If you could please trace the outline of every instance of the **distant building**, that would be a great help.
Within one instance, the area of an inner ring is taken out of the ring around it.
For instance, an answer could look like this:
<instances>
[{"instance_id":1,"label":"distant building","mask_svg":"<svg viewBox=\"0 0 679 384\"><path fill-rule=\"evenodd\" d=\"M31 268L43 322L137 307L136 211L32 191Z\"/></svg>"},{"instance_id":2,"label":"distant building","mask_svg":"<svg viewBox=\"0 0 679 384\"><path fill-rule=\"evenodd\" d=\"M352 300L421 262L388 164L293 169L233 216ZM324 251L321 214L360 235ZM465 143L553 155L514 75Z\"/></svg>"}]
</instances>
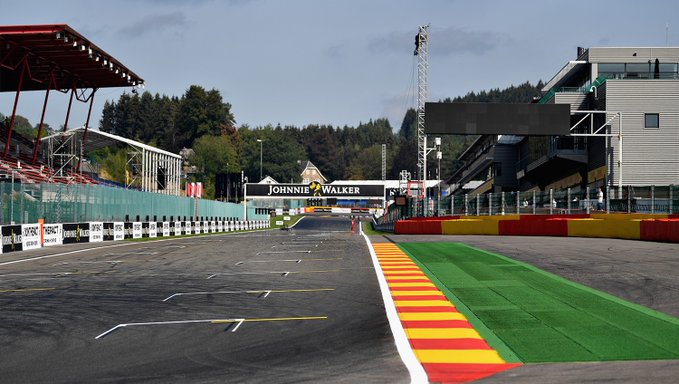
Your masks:
<instances>
[{"instance_id":1,"label":"distant building","mask_svg":"<svg viewBox=\"0 0 679 384\"><path fill-rule=\"evenodd\" d=\"M307 161L306 165L304 169L301 173L302 181L303 184L307 184L313 181L323 184L327 183L327 179L323 176L319 169L310 161Z\"/></svg>"},{"instance_id":2,"label":"distant building","mask_svg":"<svg viewBox=\"0 0 679 384\"><path fill-rule=\"evenodd\" d=\"M543 104L552 103L569 104L571 112L571 136L482 136L458 158L463 166L448 179L454 194L557 189L571 188L576 192L601 186L617 190L622 187L679 184L679 81L679 47L633 47L621 48L606 47L600 48L578 49L577 60L570 61L543 87L543 97L535 102Z\"/></svg>"},{"instance_id":3,"label":"distant building","mask_svg":"<svg viewBox=\"0 0 679 384\"><path fill-rule=\"evenodd\" d=\"M275 179L268 175L262 179L258 184L279 184Z\"/></svg>"}]
</instances>

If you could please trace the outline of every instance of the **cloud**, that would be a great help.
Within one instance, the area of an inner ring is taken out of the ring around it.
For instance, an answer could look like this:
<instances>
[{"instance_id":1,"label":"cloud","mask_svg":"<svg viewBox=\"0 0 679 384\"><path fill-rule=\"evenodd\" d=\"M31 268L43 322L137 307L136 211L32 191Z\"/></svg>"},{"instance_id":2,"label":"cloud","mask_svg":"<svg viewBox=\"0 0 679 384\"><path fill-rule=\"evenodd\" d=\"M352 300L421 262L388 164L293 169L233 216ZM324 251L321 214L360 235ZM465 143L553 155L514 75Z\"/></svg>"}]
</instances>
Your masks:
<instances>
[{"instance_id":1,"label":"cloud","mask_svg":"<svg viewBox=\"0 0 679 384\"><path fill-rule=\"evenodd\" d=\"M187 25L187 20L186 15L182 12L177 11L170 13L149 15L138 20L119 30L122 35L134 37L138 37L150 32L157 32L161 30L170 30L180 28Z\"/></svg>"},{"instance_id":2,"label":"cloud","mask_svg":"<svg viewBox=\"0 0 679 384\"><path fill-rule=\"evenodd\" d=\"M492 50L505 41L507 39L499 34L489 31L472 31L461 28L451 27L443 29L433 28L430 31L430 55L446 56L464 53L469 53L477 55L482 55ZM368 45L368 49L373 53L400 52L415 51L415 39L416 31L403 32L402 30L397 32L393 32L388 35L373 39Z\"/></svg>"}]
</instances>

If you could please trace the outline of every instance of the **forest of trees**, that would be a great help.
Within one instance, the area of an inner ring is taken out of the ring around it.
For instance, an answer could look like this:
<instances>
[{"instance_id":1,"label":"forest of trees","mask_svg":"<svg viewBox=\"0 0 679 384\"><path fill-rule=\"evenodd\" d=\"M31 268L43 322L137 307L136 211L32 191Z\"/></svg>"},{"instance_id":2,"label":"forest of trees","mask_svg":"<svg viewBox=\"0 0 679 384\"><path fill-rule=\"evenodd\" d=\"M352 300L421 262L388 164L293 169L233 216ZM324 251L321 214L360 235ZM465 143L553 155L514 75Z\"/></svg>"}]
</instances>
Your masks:
<instances>
[{"instance_id":1,"label":"forest of trees","mask_svg":"<svg viewBox=\"0 0 679 384\"><path fill-rule=\"evenodd\" d=\"M225 102L217 89L207 90L200 86L193 85L180 97L145 93L139 94L123 94L116 102L105 102L99 126L100 130L149 144L177 154L183 148L192 148L195 154L188 160L198 171L189 177L204 182L207 196L213 196L215 175L219 173L244 171L250 181L259 181L260 144L257 140L262 140L262 174L271 176L279 182L300 182L300 173L307 160L312 161L329 180L348 179L381 179L382 143L387 145L387 179L396 179L402 170L408 170L414 178L417 173L417 153L416 112L412 109L407 111L398 129L394 129L387 119L380 118L361 123L355 127L346 126L339 127L311 124L303 127L270 125L259 127L237 126L229 103ZM475 93L471 92L464 96L441 100L445 102L527 102L540 95L541 82L535 85L526 82L518 86ZM474 138L461 135L442 136L442 149L441 174L445 177L456 170L458 156ZM124 182L124 150L110 148L93 154L94 160L103 165L107 175L115 181ZM17 117L25 137L35 137L35 130L26 119ZM429 179L437 178L436 167L430 167ZM432 165L436 154L431 153Z\"/></svg>"}]
</instances>

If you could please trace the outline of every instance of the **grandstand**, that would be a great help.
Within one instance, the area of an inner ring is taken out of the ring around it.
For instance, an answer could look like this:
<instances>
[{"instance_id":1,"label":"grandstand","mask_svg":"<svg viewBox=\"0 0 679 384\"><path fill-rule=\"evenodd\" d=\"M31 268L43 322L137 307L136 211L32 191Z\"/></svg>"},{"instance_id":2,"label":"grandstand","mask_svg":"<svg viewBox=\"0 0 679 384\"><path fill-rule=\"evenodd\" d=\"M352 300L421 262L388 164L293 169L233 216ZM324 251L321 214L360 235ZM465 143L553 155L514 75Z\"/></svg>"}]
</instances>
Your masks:
<instances>
[{"instance_id":1,"label":"grandstand","mask_svg":"<svg viewBox=\"0 0 679 384\"><path fill-rule=\"evenodd\" d=\"M126 146L131 178L123 185L127 188L173 195L180 195L181 157L129 139L89 129L92 105L97 89L109 87L142 87L144 80L66 24L47 25L0 26L0 92L16 92L11 115L6 123L0 122L0 134L4 144L0 158L0 178L11 179L26 184L52 183L75 184L100 184L98 175L83 171L86 155L91 151L108 146ZM45 100L41 121L35 138L27 138L13 131L17 107L22 91L45 91ZM52 90L70 95L63 131L41 139L45 112ZM67 130L73 99L89 104L89 113L83 127ZM103 182L107 185L116 185L111 182Z\"/></svg>"}]
</instances>

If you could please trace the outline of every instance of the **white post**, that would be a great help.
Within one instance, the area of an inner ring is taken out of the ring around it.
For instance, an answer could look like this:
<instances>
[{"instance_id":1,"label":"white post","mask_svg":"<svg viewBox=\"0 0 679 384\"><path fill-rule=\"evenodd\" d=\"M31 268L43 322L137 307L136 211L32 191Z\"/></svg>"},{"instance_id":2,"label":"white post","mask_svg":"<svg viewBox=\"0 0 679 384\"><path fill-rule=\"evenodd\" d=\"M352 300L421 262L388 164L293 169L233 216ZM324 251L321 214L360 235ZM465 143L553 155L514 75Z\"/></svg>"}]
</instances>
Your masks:
<instances>
[{"instance_id":1,"label":"white post","mask_svg":"<svg viewBox=\"0 0 679 384\"><path fill-rule=\"evenodd\" d=\"M244 219L246 222L247 218L247 189L246 184L243 185L244 193L244 197L243 201L244 209Z\"/></svg>"},{"instance_id":2,"label":"white post","mask_svg":"<svg viewBox=\"0 0 679 384\"><path fill-rule=\"evenodd\" d=\"M619 155L618 166L619 170L618 181L618 198L622 200L622 189L623 167L623 147L622 124L622 114L623 113L619 112L619 144L618 142L619 148Z\"/></svg>"}]
</instances>

